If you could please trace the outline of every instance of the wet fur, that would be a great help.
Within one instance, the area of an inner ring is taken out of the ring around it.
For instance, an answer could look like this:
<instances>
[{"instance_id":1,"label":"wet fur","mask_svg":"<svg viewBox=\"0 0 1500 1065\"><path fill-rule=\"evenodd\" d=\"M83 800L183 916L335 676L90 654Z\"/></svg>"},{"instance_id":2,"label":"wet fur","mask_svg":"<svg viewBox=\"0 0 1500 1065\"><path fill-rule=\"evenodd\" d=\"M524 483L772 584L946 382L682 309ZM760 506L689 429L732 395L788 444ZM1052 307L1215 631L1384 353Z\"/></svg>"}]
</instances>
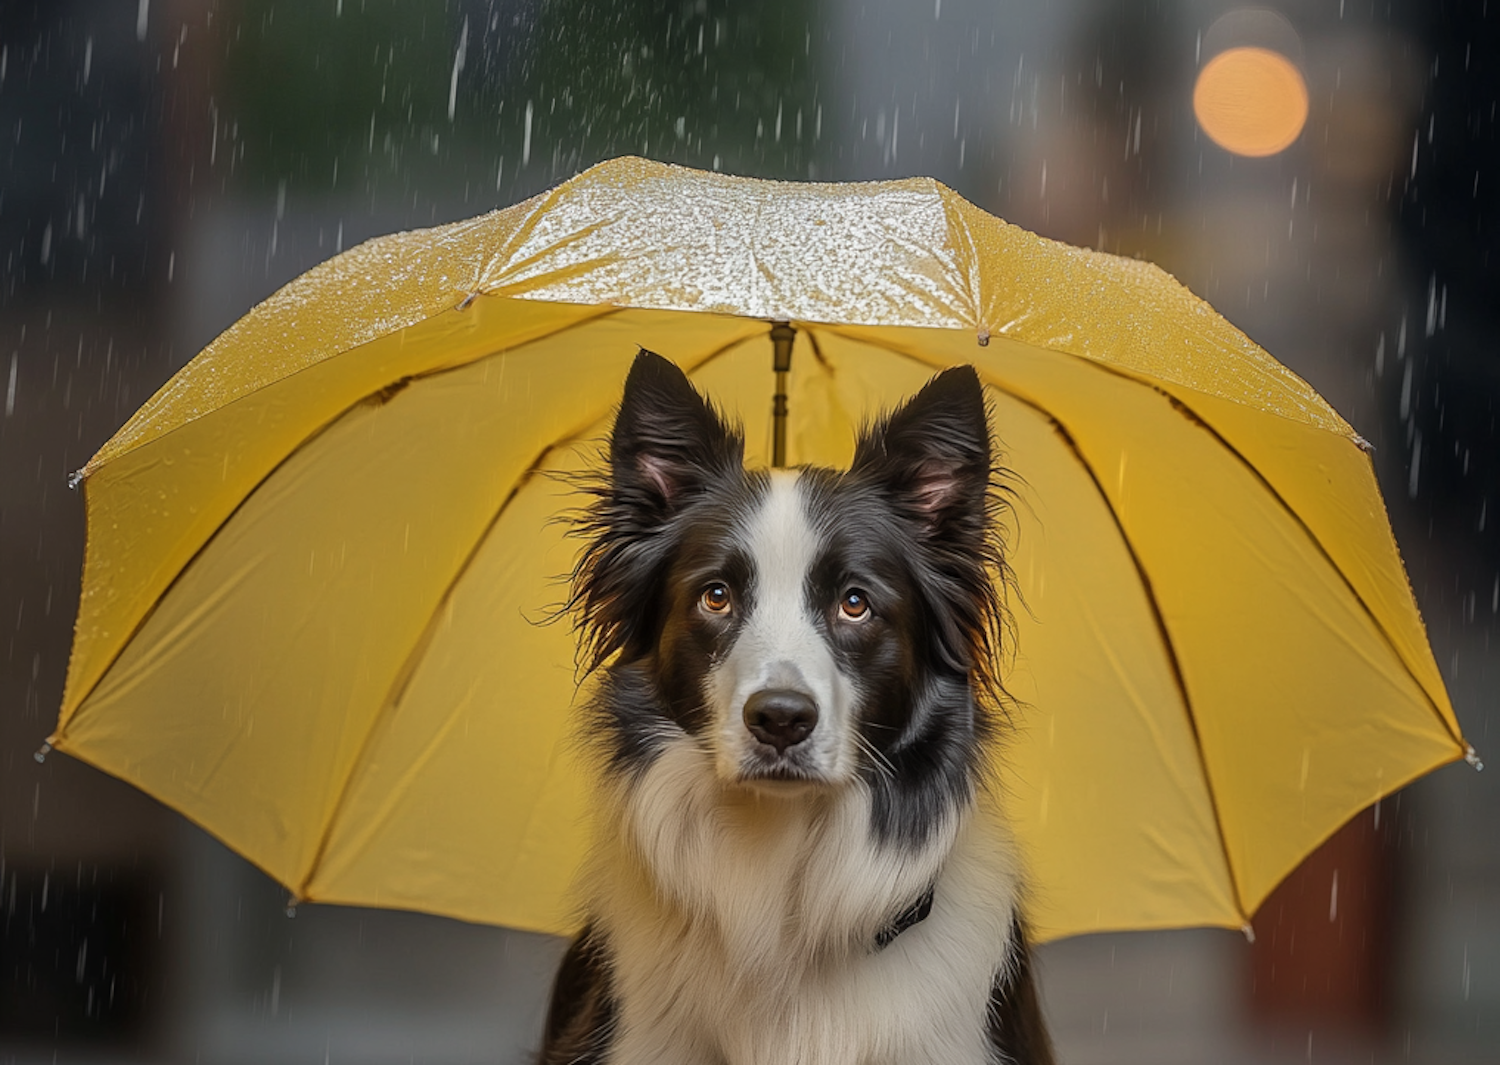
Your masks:
<instances>
[{"instance_id":1,"label":"wet fur","mask_svg":"<svg viewBox=\"0 0 1500 1065\"><path fill-rule=\"evenodd\" d=\"M587 544L575 577L574 598L599 686L584 729L601 765L597 840L584 881L587 926L569 948L557 977L540 1059L545 1064L608 1062L618 1065L900 1065L1052 1061L1025 942L1015 853L983 785L995 732L993 674L1000 607L995 590L1003 564L994 535L991 450L982 393L972 369L950 370L861 438L851 470L744 471L741 441L669 362L643 352L631 371L611 442L610 473L584 526ZM819 707L813 735L780 751L755 741L741 716L745 693L769 687L804 691ZM931 886L931 914L880 949L876 937ZM734 609L718 617L699 603L706 581L734 590ZM851 586L867 593L873 612L852 622L836 605Z\"/></svg>"}]
</instances>

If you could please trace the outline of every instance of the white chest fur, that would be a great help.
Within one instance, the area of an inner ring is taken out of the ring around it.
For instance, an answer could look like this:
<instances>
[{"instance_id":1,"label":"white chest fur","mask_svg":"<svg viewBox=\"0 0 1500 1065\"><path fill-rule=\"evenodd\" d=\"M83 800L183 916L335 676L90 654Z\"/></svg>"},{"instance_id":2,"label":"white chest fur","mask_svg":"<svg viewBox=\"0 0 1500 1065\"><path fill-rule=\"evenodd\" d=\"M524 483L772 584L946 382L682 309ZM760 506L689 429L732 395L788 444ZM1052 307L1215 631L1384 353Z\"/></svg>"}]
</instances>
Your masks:
<instances>
[{"instance_id":1,"label":"white chest fur","mask_svg":"<svg viewBox=\"0 0 1500 1065\"><path fill-rule=\"evenodd\" d=\"M922 850L875 846L869 831L869 794L859 785L780 798L720 784L709 754L691 740L677 739L641 778L613 794L588 886L591 915L610 943L618 1014L611 1065L980 1065L989 1061L985 1031L991 985L1007 956L1018 883L1013 849L987 814L957 813ZM935 886L931 915L877 951L874 935L930 885Z\"/></svg>"}]
</instances>

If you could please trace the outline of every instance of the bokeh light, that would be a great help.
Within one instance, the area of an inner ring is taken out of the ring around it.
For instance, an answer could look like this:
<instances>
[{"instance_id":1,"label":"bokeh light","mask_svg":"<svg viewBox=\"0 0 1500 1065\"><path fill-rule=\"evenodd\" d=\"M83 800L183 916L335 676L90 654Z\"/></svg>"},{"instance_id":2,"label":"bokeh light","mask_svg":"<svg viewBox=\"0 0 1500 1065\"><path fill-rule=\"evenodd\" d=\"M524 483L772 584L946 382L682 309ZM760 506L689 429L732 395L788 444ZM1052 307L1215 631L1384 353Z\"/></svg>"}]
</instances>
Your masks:
<instances>
[{"instance_id":1,"label":"bokeh light","mask_svg":"<svg viewBox=\"0 0 1500 1065\"><path fill-rule=\"evenodd\" d=\"M1229 151L1242 156L1259 157L1277 154L1293 144L1303 130L1308 114L1308 93L1304 79L1292 61L1278 52L1258 47L1234 47L1215 56L1200 71L1193 93L1193 111L1202 129L1214 142Z\"/></svg>"}]
</instances>

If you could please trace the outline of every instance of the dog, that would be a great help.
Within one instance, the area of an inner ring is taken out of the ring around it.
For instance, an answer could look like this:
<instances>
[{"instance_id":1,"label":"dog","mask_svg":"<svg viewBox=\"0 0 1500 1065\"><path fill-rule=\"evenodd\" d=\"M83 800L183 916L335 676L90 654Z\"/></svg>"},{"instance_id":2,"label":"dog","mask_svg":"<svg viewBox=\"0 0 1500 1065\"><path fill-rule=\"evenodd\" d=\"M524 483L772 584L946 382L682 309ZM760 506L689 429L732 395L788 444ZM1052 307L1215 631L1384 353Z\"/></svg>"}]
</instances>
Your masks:
<instances>
[{"instance_id":1,"label":"dog","mask_svg":"<svg viewBox=\"0 0 1500 1065\"><path fill-rule=\"evenodd\" d=\"M539 1059L546 1065L967 1065L1053 1062L1023 927L1019 862L985 785L998 723L994 661L1003 605L991 442L981 383L972 367L949 369L859 438L851 469L745 470L742 439L671 362L643 350L630 369L609 444L608 467L582 522L583 547L571 588L587 666L599 675L582 731L599 765L598 836L582 882L586 925L567 950L556 978Z\"/></svg>"}]
</instances>

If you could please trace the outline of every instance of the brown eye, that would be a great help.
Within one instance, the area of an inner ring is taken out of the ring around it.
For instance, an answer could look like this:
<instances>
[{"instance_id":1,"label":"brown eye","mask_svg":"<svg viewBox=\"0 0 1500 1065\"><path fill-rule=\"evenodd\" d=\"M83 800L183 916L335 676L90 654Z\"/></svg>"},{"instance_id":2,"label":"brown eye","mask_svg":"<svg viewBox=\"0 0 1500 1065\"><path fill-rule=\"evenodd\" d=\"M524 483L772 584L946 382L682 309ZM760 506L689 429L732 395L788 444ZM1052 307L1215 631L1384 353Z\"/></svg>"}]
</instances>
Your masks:
<instances>
[{"instance_id":1,"label":"brown eye","mask_svg":"<svg viewBox=\"0 0 1500 1065\"><path fill-rule=\"evenodd\" d=\"M855 588L846 592L840 603L840 611L844 618L853 621L859 621L865 619L871 612L866 594L862 590Z\"/></svg>"},{"instance_id":2,"label":"brown eye","mask_svg":"<svg viewBox=\"0 0 1500 1065\"><path fill-rule=\"evenodd\" d=\"M700 604L705 611L716 615L725 615L729 613L732 605L730 593L726 585L717 582L709 585L700 596Z\"/></svg>"}]
</instances>

